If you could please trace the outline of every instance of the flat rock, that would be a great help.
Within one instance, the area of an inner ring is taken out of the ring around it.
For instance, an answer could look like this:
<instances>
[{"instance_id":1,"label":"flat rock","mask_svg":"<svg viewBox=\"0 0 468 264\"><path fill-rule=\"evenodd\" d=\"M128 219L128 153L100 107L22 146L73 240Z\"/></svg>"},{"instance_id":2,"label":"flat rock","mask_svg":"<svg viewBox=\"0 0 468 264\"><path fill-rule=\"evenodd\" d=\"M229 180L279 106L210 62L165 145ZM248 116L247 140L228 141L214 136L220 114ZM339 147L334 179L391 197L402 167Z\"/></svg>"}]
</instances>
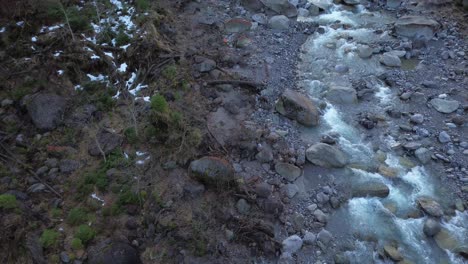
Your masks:
<instances>
[{"instance_id":1,"label":"flat rock","mask_svg":"<svg viewBox=\"0 0 468 264\"><path fill-rule=\"evenodd\" d=\"M366 182L354 185L352 189L352 196L355 197L368 197L366 196L375 197L379 197L384 198L388 196L390 191L387 185L386 186L383 182L379 182L374 181L370 182Z\"/></svg>"},{"instance_id":2,"label":"flat rock","mask_svg":"<svg viewBox=\"0 0 468 264\"><path fill-rule=\"evenodd\" d=\"M281 96L276 105L276 110L281 114L291 119L295 120L301 124L308 127L317 126L319 123L319 110L310 99L303 95L299 93L289 89L287 89Z\"/></svg>"},{"instance_id":3,"label":"flat rock","mask_svg":"<svg viewBox=\"0 0 468 264\"><path fill-rule=\"evenodd\" d=\"M330 8L333 4L333 1L331 0L310 0L312 1L308 1L313 5L316 6L324 10L326 10Z\"/></svg>"},{"instance_id":4,"label":"flat rock","mask_svg":"<svg viewBox=\"0 0 468 264\"><path fill-rule=\"evenodd\" d=\"M302 170L298 167L289 163L279 162L275 164L275 171L288 181L293 182L302 174Z\"/></svg>"},{"instance_id":5,"label":"flat rock","mask_svg":"<svg viewBox=\"0 0 468 264\"><path fill-rule=\"evenodd\" d=\"M443 216L443 210L440 204L431 198L429 197L420 197L416 199L419 206L420 206L423 211L430 215L435 217L439 217Z\"/></svg>"},{"instance_id":6,"label":"flat rock","mask_svg":"<svg viewBox=\"0 0 468 264\"><path fill-rule=\"evenodd\" d=\"M422 37L428 40L430 40L433 36L440 25L435 20L420 16L401 16L395 24L395 30L398 35L409 38Z\"/></svg>"},{"instance_id":7,"label":"flat rock","mask_svg":"<svg viewBox=\"0 0 468 264\"><path fill-rule=\"evenodd\" d=\"M402 260L403 258L397 248L393 246L389 245L385 245L384 247L384 251L386 255L390 257L392 260L397 261Z\"/></svg>"},{"instance_id":8,"label":"flat rock","mask_svg":"<svg viewBox=\"0 0 468 264\"><path fill-rule=\"evenodd\" d=\"M437 111L442 113L447 114L454 112L459 108L460 104L458 101L454 100L443 99L437 98L435 98L431 100L430 103Z\"/></svg>"},{"instance_id":9,"label":"flat rock","mask_svg":"<svg viewBox=\"0 0 468 264\"><path fill-rule=\"evenodd\" d=\"M338 168L345 167L349 163L349 159L345 153L340 150L336 147L323 143L317 143L309 148L306 152L306 157L308 161L318 166L327 167L333 167Z\"/></svg>"},{"instance_id":10,"label":"flat rock","mask_svg":"<svg viewBox=\"0 0 468 264\"><path fill-rule=\"evenodd\" d=\"M329 101L337 103L348 104L357 103L357 93L355 89L350 87L338 86L335 85L330 87L326 94L326 97Z\"/></svg>"},{"instance_id":11,"label":"flat rock","mask_svg":"<svg viewBox=\"0 0 468 264\"><path fill-rule=\"evenodd\" d=\"M32 121L37 128L43 130L52 130L61 124L66 107L66 103L65 99L61 96L55 94L49 93L39 93L41 94L34 95L31 100L27 105L28 113L32 120Z\"/></svg>"}]
</instances>

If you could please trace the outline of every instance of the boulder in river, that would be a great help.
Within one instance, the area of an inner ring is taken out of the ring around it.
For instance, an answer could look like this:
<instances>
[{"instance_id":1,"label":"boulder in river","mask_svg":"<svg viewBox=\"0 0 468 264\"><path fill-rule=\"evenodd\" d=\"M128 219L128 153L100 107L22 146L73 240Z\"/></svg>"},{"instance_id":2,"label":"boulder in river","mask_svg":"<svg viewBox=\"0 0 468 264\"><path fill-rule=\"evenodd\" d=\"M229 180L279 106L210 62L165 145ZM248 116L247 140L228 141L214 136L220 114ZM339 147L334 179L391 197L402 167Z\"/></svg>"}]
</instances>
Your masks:
<instances>
[{"instance_id":1,"label":"boulder in river","mask_svg":"<svg viewBox=\"0 0 468 264\"><path fill-rule=\"evenodd\" d=\"M443 210L440 204L431 198L429 197L424 197L426 196L417 198L417 202L423 211L430 215L435 217L439 217L443 216Z\"/></svg>"},{"instance_id":2,"label":"boulder in river","mask_svg":"<svg viewBox=\"0 0 468 264\"><path fill-rule=\"evenodd\" d=\"M308 1L313 5L319 7L321 9L326 10L332 6L333 5L333 1L331 0L310 0L312 1Z\"/></svg>"},{"instance_id":3,"label":"boulder in river","mask_svg":"<svg viewBox=\"0 0 468 264\"><path fill-rule=\"evenodd\" d=\"M452 250L453 250L460 246L459 242L453 234L448 230L446 228L442 228L434 237L434 239L439 247L443 249Z\"/></svg>"},{"instance_id":4,"label":"boulder in river","mask_svg":"<svg viewBox=\"0 0 468 264\"><path fill-rule=\"evenodd\" d=\"M455 100L443 99L437 98L435 98L431 100L430 103L438 112L446 114L449 114L456 111L459 108L460 104L459 102Z\"/></svg>"},{"instance_id":5,"label":"boulder in river","mask_svg":"<svg viewBox=\"0 0 468 264\"><path fill-rule=\"evenodd\" d=\"M199 180L206 184L214 186L218 186L218 184L225 184L234 181L234 170L229 162L223 159L215 157L207 156L200 159L191 162L189 168L192 174Z\"/></svg>"},{"instance_id":6,"label":"boulder in river","mask_svg":"<svg viewBox=\"0 0 468 264\"><path fill-rule=\"evenodd\" d=\"M440 26L438 22L432 19L420 16L401 16L395 24L395 30L398 35L409 38L422 37L428 40L432 38L436 31Z\"/></svg>"},{"instance_id":7,"label":"boulder in river","mask_svg":"<svg viewBox=\"0 0 468 264\"><path fill-rule=\"evenodd\" d=\"M403 258L397 248L391 245L385 245L384 247L384 251L386 255L390 257L391 259L395 261L399 261L403 259Z\"/></svg>"},{"instance_id":8,"label":"boulder in river","mask_svg":"<svg viewBox=\"0 0 468 264\"><path fill-rule=\"evenodd\" d=\"M371 181L369 182L365 182L357 184L352 188L352 196L355 197L364 197L368 196L375 197L379 197L384 198L388 196L390 191L387 185L386 186L383 182Z\"/></svg>"},{"instance_id":9,"label":"boulder in river","mask_svg":"<svg viewBox=\"0 0 468 264\"><path fill-rule=\"evenodd\" d=\"M339 149L337 147L333 146L323 143L317 143L309 148L306 152L306 157L308 161L318 166L327 167L333 167L338 168L345 167L349 163L349 159L347 155Z\"/></svg>"},{"instance_id":10,"label":"boulder in river","mask_svg":"<svg viewBox=\"0 0 468 264\"><path fill-rule=\"evenodd\" d=\"M435 219L431 218L427 218L424 223L423 230L423 231L426 236L431 237L435 236L441 230L441 226L439 222Z\"/></svg>"},{"instance_id":11,"label":"boulder in river","mask_svg":"<svg viewBox=\"0 0 468 264\"><path fill-rule=\"evenodd\" d=\"M305 126L311 127L312 126L317 126L319 122L319 110L310 99L303 95L299 93L292 90L287 89L281 96L279 100L276 105L276 110L281 114L287 117L295 120L299 123Z\"/></svg>"},{"instance_id":12,"label":"boulder in river","mask_svg":"<svg viewBox=\"0 0 468 264\"><path fill-rule=\"evenodd\" d=\"M39 93L41 94L34 95L31 100L27 105L27 109L30 116L34 124L38 129L45 130L53 130L62 122L62 118L64 114L66 106L65 98L61 96L55 94L49 93Z\"/></svg>"},{"instance_id":13,"label":"boulder in river","mask_svg":"<svg viewBox=\"0 0 468 264\"><path fill-rule=\"evenodd\" d=\"M263 4L277 13L280 14L284 15L288 17L292 17L297 16L298 11L297 10L296 6L291 3L287 0L261 0Z\"/></svg>"},{"instance_id":14,"label":"boulder in river","mask_svg":"<svg viewBox=\"0 0 468 264\"><path fill-rule=\"evenodd\" d=\"M357 103L357 93L355 89L351 87L347 87L335 85L331 86L326 94L326 98L330 101L332 102L346 104Z\"/></svg>"}]
</instances>

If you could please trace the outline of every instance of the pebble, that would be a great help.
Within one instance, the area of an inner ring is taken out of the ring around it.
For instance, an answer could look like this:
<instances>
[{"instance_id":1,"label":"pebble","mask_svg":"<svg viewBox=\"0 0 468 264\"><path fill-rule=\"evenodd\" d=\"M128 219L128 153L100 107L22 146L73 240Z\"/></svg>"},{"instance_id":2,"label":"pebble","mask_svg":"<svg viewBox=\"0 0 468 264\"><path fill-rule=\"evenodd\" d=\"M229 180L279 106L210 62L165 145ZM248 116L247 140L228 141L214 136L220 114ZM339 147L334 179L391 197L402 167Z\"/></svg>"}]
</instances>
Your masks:
<instances>
[{"instance_id":1,"label":"pebble","mask_svg":"<svg viewBox=\"0 0 468 264\"><path fill-rule=\"evenodd\" d=\"M442 131L441 133L440 131L438 138L440 143L447 143L451 141L451 137L450 136L446 131Z\"/></svg>"},{"instance_id":2,"label":"pebble","mask_svg":"<svg viewBox=\"0 0 468 264\"><path fill-rule=\"evenodd\" d=\"M410 121L413 123L418 124L422 124L424 121L424 116L421 114L414 114L410 117Z\"/></svg>"}]
</instances>

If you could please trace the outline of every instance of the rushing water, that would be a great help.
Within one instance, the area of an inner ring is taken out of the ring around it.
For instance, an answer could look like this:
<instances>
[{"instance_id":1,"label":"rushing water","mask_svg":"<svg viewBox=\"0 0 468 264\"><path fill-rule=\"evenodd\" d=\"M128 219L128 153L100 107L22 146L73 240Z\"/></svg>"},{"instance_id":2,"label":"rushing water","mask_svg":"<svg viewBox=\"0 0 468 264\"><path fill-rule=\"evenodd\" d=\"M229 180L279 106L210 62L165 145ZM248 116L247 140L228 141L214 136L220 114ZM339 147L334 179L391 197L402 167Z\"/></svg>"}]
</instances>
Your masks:
<instances>
[{"instance_id":1,"label":"rushing water","mask_svg":"<svg viewBox=\"0 0 468 264\"><path fill-rule=\"evenodd\" d=\"M380 259L378 253L385 244L396 242L398 249L404 258L415 263L463 263L462 259L451 251L440 248L434 240L425 236L423 228L426 217L419 213L415 200L421 196L429 196L440 202L445 209L449 206L453 197L442 186L438 178L421 166L408 168L396 154L388 153L384 164L396 172L395 177L387 177L375 172L371 172L359 168L368 168L375 164L375 154L369 143L347 119L346 106L340 106L327 102L323 117L322 123L318 128L301 130L304 141L313 142L323 133L333 133L339 135L338 145L351 157L351 164L360 164L346 171L350 175L340 182L350 185L368 181L379 181L388 186L390 193L387 198L368 197L351 199L333 214L327 226L337 237L353 240L354 248L345 252L351 263L393 263L388 260ZM357 54L358 47L363 44L370 45L391 40L389 32L385 31L386 25L394 20L383 13L370 13L361 4L353 8L336 5L331 5L325 14L310 18L299 18L300 21L313 21L324 27L324 32L312 35L302 47L303 52L298 74L301 79L299 84L312 97L321 99L329 84L349 84L351 75L353 78L379 74L385 71L378 61L378 55L367 59L360 58ZM462 245L468 244L468 214L457 212L450 220L441 222L443 229L450 233ZM381 111L395 100L395 96L390 89L380 82L376 81L374 94L376 103L373 109ZM381 136L381 144L390 146L395 143L391 136ZM348 73L339 73L334 70L337 64L348 66ZM333 26L337 21L348 26L344 28Z\"/></svg>"}]
</instances>

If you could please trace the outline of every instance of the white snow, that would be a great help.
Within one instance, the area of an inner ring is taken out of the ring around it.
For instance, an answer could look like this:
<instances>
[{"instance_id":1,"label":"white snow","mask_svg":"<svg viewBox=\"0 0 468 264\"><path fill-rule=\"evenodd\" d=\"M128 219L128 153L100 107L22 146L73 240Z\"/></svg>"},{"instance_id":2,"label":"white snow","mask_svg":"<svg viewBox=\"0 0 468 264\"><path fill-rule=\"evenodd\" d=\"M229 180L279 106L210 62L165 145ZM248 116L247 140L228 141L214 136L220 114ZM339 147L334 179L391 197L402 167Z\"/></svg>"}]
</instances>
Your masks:
<instances>
[{"instance_id":1,"label":"white snow","mask_svg":"<svg viewBox=\"0 0 468 264\"><path fill-rule=\"evenodd\" d=\"M91 59L96 60L101 58L97 55L93 54L91 57Z\"/></svg>"},{"instance_id":2,"label":"white snow","mask_svg":"<svg viewBox=\"0 0 468 264\"><path fill-rule=\"evenodd\" d=\"M31 38L32 43L33 42L36 42L37 40L37 38L35 36Z\"/></svg>"},{"instance_id":3,"label":"white snow","mask_svg":"<svg viewBox=\"0 0 468 264\"><path fill-rule=\"evenodd\" d=\"M24 25L24 21L20 21L16 23L16 25L22 27Z\"/></svg>"},{"instance_id":4,"label":"white snow","mask_svg":"<svg viewBox=\"0 0 468 264\"><path fill-rule=\"evenodd\" d=\"M0 33L2 33L6 31L6 29L7 28L3 27L1 28L0 29Z\"/></svg>"},{"instance_id":5,"label":"white snow","mask_svg":"<svg viewBox=\"0 0 468 264\"><path fill-rule=\"evenodd\" d=\"M122 9L123 7L122 2L118 0L111 0L109 1L119 9Z\"/></svg>"},{"instance_id":6,"label":"white snow","mask_svg":"<svg viewBox=\"0 0 468 264\"><path fill-rule=\"evenodd\" d=\"M139 84L133 89L128 91L134 96L138 95L137 94L140 90L148 87L148 85L145 85Z\"/></svg>"},{"instance_id":7,"label":"white snow","mask_svg":"<svg viewBox=\"0 0 468 264\"><path fill-rule=\"evenodd\" d=\"M136 155L140 157L141 156L143 156L147 154L146 152L138 151L136 151Z\"/></svg>"},{"instance_id":8,"label":"white snow","mask_svg":"<svg viewBox=\"0 0 468 264\"><path fill-rule=\"evenodd\" d=\"M126 51L126 49L131 45L129 44L125 45L120 47ZM114 45L115 47L115 44Z\"/></svg>"},{"instance_id":9,"label":"white snow","mask_svg":"<svg viewBox=\"0 0 468 264\"><path fill-rule=\"evenodd\" d=\"M63 52L61 51L57 51L56 54L55 52L53 56L56 57L61 56L59 55Z\"/></svg>"},{"instance_id":10,"label":"white snow","mask_svg":"<svg viewBox=\"0 0 468 264\"><path fill-rule=\"evenodd\" d=\"M106 79L106 77L101 74L97 75L99 76L94 76L90 74L87 74L88 78L90 78L91 81L102 81Z\"/></svg>"},{"instance_id":11,"label":"white snow","mask_svg":"<svg viewBox=\"0 0 468 264\"><path fill-rule=\"evenodd\" d=\"M96 193L95 193L91 194L91 196L92 198L97 200L101 202L103 207L105 204L104 200L102 198L98 197Z\"/></svg>"},{"instance_id":12,"label":"white snow","mask_svg":"<svg viewBox=\"0 0 468 264\"><path fill-rule=\"evenodd\" d=\"M127 69L127 64L126 63L122 63L118 69L119 72L125 72Z\"/></svg>"},{"instance_id":13,"label":"white snow","mask_svg":"<svg viewBox=\"0 0 468 264\"><path fill-rule=\"evenodd\" d=\"M83 90L83 87L82 86L78 84L77 86L76 84L75 88L74 86L75 90Z\"/></svg>"},{"instance_id":14,"label":"white snow","mask_svg":"<svg viewBox=\"0 0 468 264\"><path fill-rule=\"evenodd\" d=\"M59 70L57 71L58 75L61 75L65 72L63 70Z\"/></svg>"},{"instance_id":15,"label":"white snow","mask_svg":"<svg viewBox=\"0 0 468 264\"><path fill-rule=\"evenodd\" d=\"M114 58L114 57L112 53L110 52L104 52L105 55L111 57L113 60Z\"/></svg>"}]
</instances>

